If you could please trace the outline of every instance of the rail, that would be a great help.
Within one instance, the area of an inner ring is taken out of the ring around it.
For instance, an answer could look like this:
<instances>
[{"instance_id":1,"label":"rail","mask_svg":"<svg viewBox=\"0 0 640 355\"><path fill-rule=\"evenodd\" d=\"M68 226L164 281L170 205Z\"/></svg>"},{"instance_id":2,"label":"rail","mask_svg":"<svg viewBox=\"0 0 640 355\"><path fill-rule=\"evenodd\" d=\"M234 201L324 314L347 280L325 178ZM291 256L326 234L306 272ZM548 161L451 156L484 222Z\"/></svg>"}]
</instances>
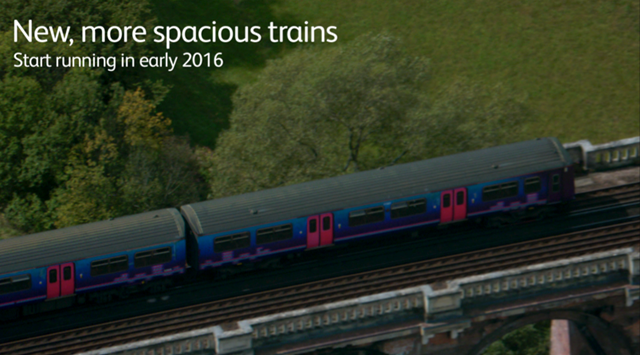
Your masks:
<instances>
[{"instance_id":1,"label":"rail","mask_svg":"<svg viewBox=\"0 0 640 355\"><path fill-rule=\"evenodd\" d=\"M629 270L629 275L639 275L637 250L628 264L616 254L612 260L598 259L596 264L584 264L592 254L636 246L640 221L634 221L582 231L400 265L293 286L194 305L159 313L145 315L16 341L0 345L0 354L24 355L37 354L59 355L84 352L91 355L120 354L166 354L189 353L215 348L230 351L236 346L245 346L266 343L283 334L303 334L308 327L340 324L356 316L365 320L389 312L412 312L421 307L433 314L447 311L434 306L450 303L436 301L444 291L441 286L428 297L429 304L425 304L423 294L419 293L419 299L413 298L414 293L399 290L426 285L446 285L453 280L460 280L452 297L459 300L511 291L524 292L534 284L540 286L566 279L577 283L590 282L589 275ZM592 207L590 199L638 201L637 184L579 194L577 199L580 209ZM553 263L553 269L541 271L530 266L539 263ZM393 302L375 296L395 291ZM629 300L637 300L637 288L634 288ZM478 275L494 275L478 280ZM339 308L326 308L329 303ZM570 259L581 256L580 262ZM498 281L495 272L502 272ZM510 270L524 270L515 274ZM285 319L277 314L289 315ZM242 321L252 320L251 324Z\"/></svg>"},{"instance_id":2,"label":"rail","mask_svg":"<svg viewBox=\"0 0 640 355\"><path fill-rule=\"evenodd\" d=\"M447 304L456 305L463 298L475 297L479 294L525 289L534 283L540 285L567 279L579 282L594 273L609 273L627 269L632 275L638 270L637 251L629 262L617 253L611 261L608 254L590 263L591 254L635 246L639 222L634 221L603 227L478 251L423 261L350 275L183 308L14 342L0 346L0 354L25 355L37 354L58 355L83 352L87 355L126 354L149 354L190 353L217 347L217 353L236 353L236 347L246 348L283 334L295 334L299 331L339 323L352 317L366 319L396 312L410 311L418 307L427 307L428 313L440 313L448 310L440 307ZM447 285L447 281L459 279L453 296L445 291L429 292L428 304L424 304L424 297L415 298L412 290L397 291L425 285ZM531 268L532 263L553 263L553 270ZM442 296L453 297L458 301L452 303L437 300ZM395 291L392 303L382 296ZM507 270L516 269L527 271L517 275ZM577 264L570 263L573 257L582 257ZM490 278L478 279L482 274L494 275ZM499 281L499 286L494 291L493 284ZM493 274L506 270L504 274Z\"/></svg>"}]
</instances>

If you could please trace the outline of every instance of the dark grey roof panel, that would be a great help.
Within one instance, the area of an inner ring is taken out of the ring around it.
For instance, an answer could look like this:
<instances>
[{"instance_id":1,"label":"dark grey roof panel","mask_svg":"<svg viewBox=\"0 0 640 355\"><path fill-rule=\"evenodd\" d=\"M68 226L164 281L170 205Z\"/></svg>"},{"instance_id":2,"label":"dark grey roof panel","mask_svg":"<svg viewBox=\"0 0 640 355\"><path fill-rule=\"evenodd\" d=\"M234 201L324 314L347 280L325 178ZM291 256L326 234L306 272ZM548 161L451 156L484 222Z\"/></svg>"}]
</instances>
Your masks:
<instances>
[{"instance_id":1,"label":"dark grey roof panel","mask_svg":"<svg viewBox=\"0 0 640 355\"><path fill-rule=\"evenodd\" d=\"M185 237L185 226L184 221L177 209L165 209L129 216L120 217L110 220L76 226L8 239L0 240L0 275L12 272L87 258L169 242L175 242Z\"/></svg>"},{"instance_id":2,"label":"dark grey roof panel","mask_svg":"<svg viewBox=\"0 0 640 355\"><path fill-rule=\"evenodd\" d=\"M394 166L390 167L293 185L191 204L181 207L182 213L194 232L200 236L229 231L251 226L351 207L395 199L431 191L436 191L540 171L561 167L571 164L571 159L557 139L552 137L533 140Z\"/></svg>"}]
</instances>

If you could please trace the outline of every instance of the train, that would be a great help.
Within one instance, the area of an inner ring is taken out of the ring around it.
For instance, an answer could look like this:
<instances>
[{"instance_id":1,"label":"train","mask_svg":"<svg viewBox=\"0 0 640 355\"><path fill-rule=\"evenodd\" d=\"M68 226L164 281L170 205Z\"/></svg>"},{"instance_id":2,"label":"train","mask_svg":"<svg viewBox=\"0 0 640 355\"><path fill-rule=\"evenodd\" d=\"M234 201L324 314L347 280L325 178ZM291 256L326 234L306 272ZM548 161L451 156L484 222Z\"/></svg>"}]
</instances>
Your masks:
<instances>
[{"instance_id":1,"label":"train","mask_svg":"<svg viewBox=\"0 0 640 355\"><path fill-rule=\"evenodd\" d=\"M437 228L428 227L475 221L494 227L526 219L538 219L553 210L558 210L574 197L574 172L571 157L556 138L548 137L478 150L234 196L201 202L8 239L0 240L0 317L11 318L62 308L85 302L107 302L114 298L125 298L135 292L160 292L186 279L226 270L278 260L354 241L366 242L372 238L391 238L398 233L426 230L437 236Z\"/></svg>"}]
</instances>

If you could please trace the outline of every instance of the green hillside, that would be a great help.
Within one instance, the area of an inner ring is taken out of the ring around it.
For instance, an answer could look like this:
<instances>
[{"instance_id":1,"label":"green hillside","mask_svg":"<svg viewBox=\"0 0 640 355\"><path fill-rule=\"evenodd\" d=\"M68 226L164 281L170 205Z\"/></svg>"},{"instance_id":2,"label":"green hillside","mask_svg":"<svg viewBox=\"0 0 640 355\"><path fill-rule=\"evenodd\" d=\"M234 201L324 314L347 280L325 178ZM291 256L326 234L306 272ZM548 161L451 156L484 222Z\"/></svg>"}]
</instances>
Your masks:
<instances>
[{"instance_id":1,"label":"green hillside","mask_svg":"<svg viewBox=\"0 0 640 355\"><path fill-rule=\"evenodd\" d=\"M342 2L315 0L285 0L280 8L295 14L302 19L325 25L337 24L342 40L347 40L363 32L385 29L403 38L411 52L431 59L436 83L446 83L459 76L490 83L501 83L529 95L531 106L540 113L541 121L531 123L530 136L554 135L566 142L586 138L595 143L637 135L640 128L640 69L639 2L631 0L611 1L600 0L592 1L515 0L505 1L436 0L426 1L369 1L359 0Z\"/></svg>"},{"instance_id":2,"label":"green hillside","mask_svg":"<svg viewBox=\"0 0 640 355\"><path fill-rule=\"evenodd\" d=\"M281 0L270 6L268 1L228 1L227 9L202 0L184 5L177 1L163 0L156 2L156 13L161 24L185 25L216 20L221 23L245 25L248 11L252 22L264 24L272 20L282 24L284 19L301 24L308 20L312 25L337 26L341 44L362 33L387 31L402 38L410 53L431 59L434 84L430 88L437 91L442 85L461 77L482 82L488 85L501 84L519 93L528 95L531 107L539 113L539 121L530 123L527 136L555 135L566 142L586 138L596 143L636 135L639 129L640 103L639 7L637 1L535 1L519 0L498 2L461 0L405 1L361 0L346 1L308 0ZM222 73L197 73L191 69L172 74L161 73L160 78L174 87L168 98L160 108L175 121L176 132L189 132L196 142L211 145L231 108L227 97L234 88L213 83L212 76ZM281 51L268 47L256 48L246 44L235 46L229 44L216 48L232 61L225 65L227 76L249 78L267 57L272 57ZM189 44L189 50L196 51L199 45Z\"/></svg>"}]
</instances>

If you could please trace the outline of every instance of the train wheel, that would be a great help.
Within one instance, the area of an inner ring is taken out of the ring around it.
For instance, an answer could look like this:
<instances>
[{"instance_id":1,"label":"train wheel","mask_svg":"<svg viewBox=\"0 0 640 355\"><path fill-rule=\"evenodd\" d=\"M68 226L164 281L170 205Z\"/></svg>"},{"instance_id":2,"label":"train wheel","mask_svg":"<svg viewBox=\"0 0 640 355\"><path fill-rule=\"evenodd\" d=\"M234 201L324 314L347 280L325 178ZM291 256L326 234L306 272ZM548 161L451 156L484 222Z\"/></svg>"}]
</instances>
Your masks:
<instances>
[{"instance_id":1,"label":"train wheel","mask_svg":"<svg viewBox=\"0 0 640 355\"><path fill-rule=\"evenodd\" d=\"M127 298L133 293L131 288L129 287L125 287L121 288L119 293L118 296L121 299L125 299Z\"/></svg>"},{"instance_id":2,"label":"train wheel","mask_svg":"<svg viewBox=\"0 0 640 355\"><path fill-rule=\"evenodd\" d=\"M111 301L112 299L112 294L113 293L109 292L104 291L106 292L101 292L94 295L92 295L92 298L96 303L101 304L107 303Z\"/></svg>"},{"instance_id":3,"label":"train wheel","mask_svg":"<svg viewBox=\"0 0 640 355\"><path fill-rule=\"evenodd\" d=\"M150 285L149 292L152 293L160 293L166 291L172 284L171 280L160 280L162 281L157 281L154 283Z\"/></svg>"},{"instance_id":4,"label":"train wheel","mask_svg":"<svg viewBox=\"0 0 640 355\"><path fill-rule=\"evenodd\" d=\"M485 224L484 222L485 227L490 228L501 228L505 226L505 223L499 218L493 217L489 217L485 219Z\"/></svg>"},{"instance_id":5,"label":"train wheel","mask_svg":"<svg viewBox=\"0 0 640 355\"><path fill-rule=\"evenodd\" d=\"M0 311L0 320L14 320L19 318L19 307L15 307L15 308L8 309ZM22 313L26 315L29 313L26 313L24 309ZM24 306L25 308L29 306Z\"/></svg>"},{"instance_id":6,"label":"train wheel","mask_svg":"<svg viewBox=\"0 0 640 355\"><path fill-rule=\"evenodd\" d=\"M35 314L39 312L39 305L37 304L33 304L31 305L27 305L23 307L23 315L30 315Z\"/></svg>"}]
</instances>

